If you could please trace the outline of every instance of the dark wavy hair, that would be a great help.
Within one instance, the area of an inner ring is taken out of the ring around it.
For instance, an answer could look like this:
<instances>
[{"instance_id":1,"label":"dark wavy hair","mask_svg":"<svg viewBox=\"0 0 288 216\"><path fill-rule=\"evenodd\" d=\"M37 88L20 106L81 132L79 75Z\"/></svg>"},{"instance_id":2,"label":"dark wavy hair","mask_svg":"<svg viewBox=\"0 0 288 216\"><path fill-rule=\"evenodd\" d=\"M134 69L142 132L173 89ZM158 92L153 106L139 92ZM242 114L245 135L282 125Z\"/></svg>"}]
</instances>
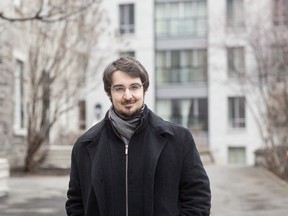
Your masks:
<instances>
[{"instance_id":1,"label":"dark wavy hair","mask_svg":"<svg viewBox=\"0 0 288 216\"><path fill-rule=\"evenodd\" d=\"M140 78L142 83L143 83L144 92L146 92L149 86L149 76L146 70L142 64L139 61L132 57L121 57L118 59L108 64L103 73L103 77L104 89L108 96L111 96L111 92L112 76L113 72L117 71L121 71L127 73L129 76L134 77L138 77Z\"/></svg>"}]
</instances>

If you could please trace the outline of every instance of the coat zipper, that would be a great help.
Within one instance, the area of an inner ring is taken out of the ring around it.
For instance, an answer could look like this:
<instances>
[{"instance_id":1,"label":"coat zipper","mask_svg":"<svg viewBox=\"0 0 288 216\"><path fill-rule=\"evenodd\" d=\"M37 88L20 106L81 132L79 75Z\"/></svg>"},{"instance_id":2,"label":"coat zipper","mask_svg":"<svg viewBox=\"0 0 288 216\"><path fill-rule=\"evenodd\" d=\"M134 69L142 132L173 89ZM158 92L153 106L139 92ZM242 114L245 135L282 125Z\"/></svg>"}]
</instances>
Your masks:
<instances>
[{"instance_id":1,"label":"coat zipper","mask_svg":"<svg viewBox=\"0 0 288 216\"><path fill-rule=\"evenodd\" d=\"M128 205L129 207L128 200L128 151L129 143L132 137L137 129L138 128L142 125L142 121L141 123L136 129L132 135L130 139L126 144L124 141L125 145L125 194L126 192L125 196L125 200L126 216L128 216L129 215L128 210ZM123 140L116 130L112 127L115 133L119 138Z\"/></svg>"},{"instance_id":2,"label":"coat zipper","mask_svg":"<svg viewBox=\"0 0 288 216\"><path fill-rule=\"evenodd\" d=\"M125 166L125 189L126 197L125 195L126 211L126 216L128 216L128 143L126 143L125 146L125 161L126 159Z\"/></svg>"},{"instance_id":3,"label":"coat zipper","mask_svg":"<svg viewBox=\"0 0 288 216\"><path fill-rule=\"evenodd\" d=\"M125 173L125 179L126 195L126 216L130 215L129 214L128 209L129 204L128 201L128 150L130 141L133 136L138 128L142 125L142 121L140 124L135 130L131 136L128 142L126 143L125 144L125 158L126 162Z\"/></svg>"}]
</instances>

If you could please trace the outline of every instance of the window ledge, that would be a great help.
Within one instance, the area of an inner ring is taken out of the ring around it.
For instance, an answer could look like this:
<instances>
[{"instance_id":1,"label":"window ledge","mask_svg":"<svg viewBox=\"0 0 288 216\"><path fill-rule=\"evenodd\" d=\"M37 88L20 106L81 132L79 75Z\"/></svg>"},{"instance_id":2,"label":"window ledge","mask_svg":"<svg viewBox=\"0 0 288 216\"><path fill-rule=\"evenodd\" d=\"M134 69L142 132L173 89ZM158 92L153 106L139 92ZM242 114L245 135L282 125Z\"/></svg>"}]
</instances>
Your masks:
<instances>
[{"instance_id":1,"label":"window ledge","mask_svg":"<svg viewBox=\"0 0 288 216\"><path fill-rule=\"evenodd\" d=\"M22 137L27 136L27 129L25 128L14 128L14 135L19 136L24 136Z\"/></svg>"},{"instance_id":2,"label":"window ledge","mask_svg":"<svg viewBox=\"0 0 288 216\"><path fill-rule=\"evenodd\" d=\"M237 134L244 133L246 132L246 128L237 128L239 127L235 128L232 128L230 127L227 132L228 133L234 133L236 134L239 133Z\"/></svg>"}]
</instances>

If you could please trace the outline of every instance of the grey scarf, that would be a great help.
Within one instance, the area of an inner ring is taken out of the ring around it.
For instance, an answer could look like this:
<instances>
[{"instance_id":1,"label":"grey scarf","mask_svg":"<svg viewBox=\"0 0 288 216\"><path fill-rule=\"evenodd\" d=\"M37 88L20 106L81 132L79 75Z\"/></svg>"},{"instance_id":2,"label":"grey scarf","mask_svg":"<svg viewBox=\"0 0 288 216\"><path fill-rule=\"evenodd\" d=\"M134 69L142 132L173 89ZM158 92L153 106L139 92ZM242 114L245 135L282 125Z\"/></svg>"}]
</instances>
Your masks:
<instances>
[{"instance_id":1,"label":"grey scarf","mask_svg":"<svg viewBox=\"0 0 288 216\"><path fill-rule=\"evenodd\" d=\"M113 126L117 131L119 133L125 144L128 144L129 141L134 132L139 125L140 125L141 121L142 114L144 109L141 109L141 112L137 115L131 119L123 119L116 114L112 107L109 110L109 118Z\"/></svg>"}]
</instances>

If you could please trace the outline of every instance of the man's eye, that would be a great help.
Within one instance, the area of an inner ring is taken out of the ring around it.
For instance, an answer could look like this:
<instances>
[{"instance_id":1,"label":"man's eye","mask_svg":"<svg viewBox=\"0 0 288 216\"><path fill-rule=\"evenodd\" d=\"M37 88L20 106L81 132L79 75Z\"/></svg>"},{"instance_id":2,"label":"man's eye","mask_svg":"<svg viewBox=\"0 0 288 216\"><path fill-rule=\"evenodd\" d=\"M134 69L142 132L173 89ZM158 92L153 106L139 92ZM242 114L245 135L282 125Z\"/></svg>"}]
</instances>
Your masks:
<instances>
[{"instance_id":1,"label":"man's eye","mask_svg":"<svg viewBox=\"0 0 288 216\"><path fill-rule=\"evenodd\" d=\"M132 91L137 91L139 87L137 86L131 86L130 89Z\"/></svg>"},{"instance_id":2,"label":"man's eye","mask_svg":"<svg viewBox=\"0 0 288 216\"><path fill-rule=\"evenodd\" d=\"M122 87L115 87L114 90L118 92L122 92L126 90Z\"/></svg>"}]
</instances>

